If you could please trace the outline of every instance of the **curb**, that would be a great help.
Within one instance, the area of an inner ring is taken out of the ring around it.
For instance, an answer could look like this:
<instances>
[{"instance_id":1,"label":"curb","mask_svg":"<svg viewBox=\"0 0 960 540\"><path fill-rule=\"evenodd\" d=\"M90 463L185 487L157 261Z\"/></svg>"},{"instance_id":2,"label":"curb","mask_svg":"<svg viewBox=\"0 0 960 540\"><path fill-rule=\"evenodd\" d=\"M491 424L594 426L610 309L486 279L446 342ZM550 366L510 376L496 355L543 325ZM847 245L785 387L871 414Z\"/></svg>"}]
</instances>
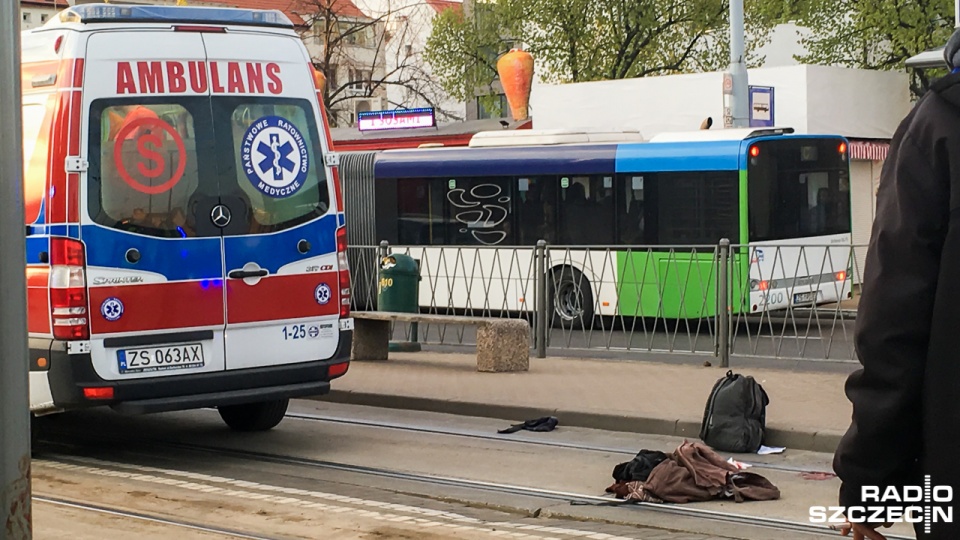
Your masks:
<instances>
[{"instance_id":1,"label":"curb","mask_svg":"<svg viewBox=\"0 0 960 540\"><path fill-rule=\"evenodd\" d=\"M411 410L517 421L545 416L556 416L563 425L611 431L672 436L699 439L700 423L686 420L671 420L660 418L627 416L614 414L592 413L581 411L458 401L429 398L337 390L331 390L328 394L310 399L338 403L396 409ZM764 444L799 450L834 453L843 434L832 432L811 432L768 426Z\"/></svg>"}]
</instances>

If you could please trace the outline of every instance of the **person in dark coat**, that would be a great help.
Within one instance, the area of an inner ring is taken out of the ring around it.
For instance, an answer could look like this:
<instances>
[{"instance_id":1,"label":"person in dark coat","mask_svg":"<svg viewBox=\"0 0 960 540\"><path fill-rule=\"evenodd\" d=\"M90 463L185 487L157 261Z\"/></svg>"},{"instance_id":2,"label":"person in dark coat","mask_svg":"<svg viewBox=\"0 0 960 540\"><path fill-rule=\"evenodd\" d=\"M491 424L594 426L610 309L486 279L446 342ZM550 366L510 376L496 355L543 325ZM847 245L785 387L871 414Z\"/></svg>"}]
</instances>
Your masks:
<instances>
[{"instance_id":1,"label":"person in dark coat","mask_svg":"<svg viewBox=\"0 0 960 540\"><path fill-rule=\"evenodd\" d=\"M862 486L892 487L902 494L904 486L923 486L927 474L933 486L951 486L954 496L960 495L960 285L960 69L960 30L956 31L945 49L945 59L953 72L935 83L897 128L882 172L877 197L877 210L866 260L855 332L855 345L862 367L847 379L846 394L853 405L852 421L834 456L834 468L842 483L839 506L877 506L883 503L861 501ZM953 507L953 523L933 522L928 533L922 524L914 524L918 539L960 539L960 518L955 501L936 505ZM875 525L853 525L854 538L883 538Z\"/></svg>"}]
</instances>

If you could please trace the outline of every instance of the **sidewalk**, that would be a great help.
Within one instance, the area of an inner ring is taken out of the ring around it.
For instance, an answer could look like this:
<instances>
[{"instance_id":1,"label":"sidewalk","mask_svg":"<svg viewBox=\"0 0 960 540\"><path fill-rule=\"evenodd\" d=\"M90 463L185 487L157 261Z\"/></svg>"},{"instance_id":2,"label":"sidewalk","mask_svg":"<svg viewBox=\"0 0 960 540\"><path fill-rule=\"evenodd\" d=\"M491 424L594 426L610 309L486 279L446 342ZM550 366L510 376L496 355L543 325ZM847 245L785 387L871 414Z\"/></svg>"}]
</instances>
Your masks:
<instances>
[{"instance_id":1,"label":"sidewalk","mask_svg":"<svg viewBox=\"0 0 960 540\"><path fill-rule=\"evenodd\" d=\"M332 383L332 393L320 399L336 402L449 413L519 421L546 415L557 416L561 424L619 431L680 436L697 439L705 404L714 383L726 373L723 368L653 362L549 357L545 359L531 358L529 372L509 373L478 373L473 350L463 353L393 353L387 362L352 362L348 374ZM833 453L850 420L852 409L842 390L847 374L778 369L743 368L734 365L734 372L755 377L768 393L771 402L767 409L768 445Z\"/></svg>"}]
</instances>

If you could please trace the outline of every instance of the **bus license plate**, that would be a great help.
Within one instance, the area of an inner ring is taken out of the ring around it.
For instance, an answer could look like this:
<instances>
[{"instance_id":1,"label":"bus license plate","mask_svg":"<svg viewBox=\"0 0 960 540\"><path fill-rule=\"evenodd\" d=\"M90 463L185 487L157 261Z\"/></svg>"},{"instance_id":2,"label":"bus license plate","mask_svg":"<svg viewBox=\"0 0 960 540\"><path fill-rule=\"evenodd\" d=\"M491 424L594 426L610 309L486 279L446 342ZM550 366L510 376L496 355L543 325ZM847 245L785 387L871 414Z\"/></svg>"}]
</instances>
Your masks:
<instances>
[{"instance_id":1,"label":"bus license plate","mask_svg":"<svg viewBox=\"0 0 960 540\"><path fill-rule=\"evenodd\" d=\"M794 304L809 304L814 302L818 297L820 291L809 291L811 292L800 293L794 294Z\"/></svg>"},{"instance_id":2,"label":"bus license plate","mask_svg":"<svg viewBox=\"0 0 960 540\"><path fill-rule=\"evenodd\" d=\"M181 345L118 350L118 356L119 370L121 374L151 372L204 367L204 361L202 344L195 343Z\"/></svg>"}]
</instances>

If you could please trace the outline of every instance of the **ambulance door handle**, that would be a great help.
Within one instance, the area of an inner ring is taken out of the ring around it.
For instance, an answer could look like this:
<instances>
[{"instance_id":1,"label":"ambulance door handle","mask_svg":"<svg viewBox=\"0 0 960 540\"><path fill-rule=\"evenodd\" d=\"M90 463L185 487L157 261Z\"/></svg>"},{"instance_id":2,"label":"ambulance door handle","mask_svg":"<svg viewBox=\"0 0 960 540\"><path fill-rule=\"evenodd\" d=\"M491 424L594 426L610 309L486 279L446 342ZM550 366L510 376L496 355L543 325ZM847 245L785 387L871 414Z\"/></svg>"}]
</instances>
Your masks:
<instances>
[{"instance_id":1,"label":"ambulance door handle","mask_svg":"<svg viewBox=\"0 0 960 540\"><path fill-rule=\"evenodd\" d=\"M239 279L249 278L254 277L264 277L268 275L268 271L264 269L253 271L237 270L232 271L228 274L230 278Z\"/></svg>"}]
</instances>

